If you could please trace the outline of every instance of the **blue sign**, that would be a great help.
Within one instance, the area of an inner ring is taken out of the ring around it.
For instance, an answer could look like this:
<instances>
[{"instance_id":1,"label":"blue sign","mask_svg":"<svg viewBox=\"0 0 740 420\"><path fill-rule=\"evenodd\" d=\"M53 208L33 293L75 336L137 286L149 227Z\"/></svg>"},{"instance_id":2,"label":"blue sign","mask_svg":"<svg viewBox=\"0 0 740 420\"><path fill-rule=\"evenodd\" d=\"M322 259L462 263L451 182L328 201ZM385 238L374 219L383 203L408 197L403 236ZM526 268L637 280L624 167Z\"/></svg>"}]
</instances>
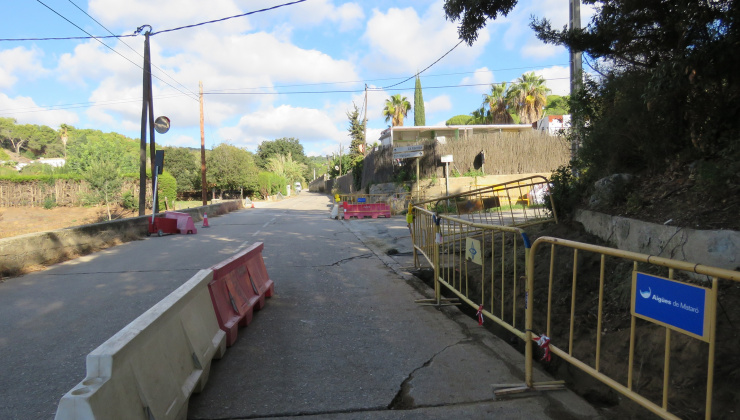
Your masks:
<instances>
[{"instance_id":1,"label":"blue sign","mask_svg":"<svg viewBox=\"0 0 740 420\"><path fill-rule=\"evenodd\" d=\"M708 320L706 316L708 297L711 290L709 289L638 272L633 274L633 298L632 311L633 315L665 325L705 340L708 336Z\"/></svg>"},{"instance_id":2,"label":"blue sign","mask_svg":"<svg viewBox=\"0 0 740 420\"><path fill-rule=\"evenodd\" d=\"M366 198L362 197L361 197L357 199L357 202L360 203L366 203Z\"/></svg>"}]
</instances>

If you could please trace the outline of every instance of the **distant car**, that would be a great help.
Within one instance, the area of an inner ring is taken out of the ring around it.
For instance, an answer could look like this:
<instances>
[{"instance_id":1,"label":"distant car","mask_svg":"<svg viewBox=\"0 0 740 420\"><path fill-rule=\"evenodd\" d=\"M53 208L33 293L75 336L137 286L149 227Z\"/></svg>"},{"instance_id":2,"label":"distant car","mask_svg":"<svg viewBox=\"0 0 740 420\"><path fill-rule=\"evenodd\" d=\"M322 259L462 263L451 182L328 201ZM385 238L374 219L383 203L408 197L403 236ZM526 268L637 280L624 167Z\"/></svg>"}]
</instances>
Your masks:
<instances>
[{"instance_id":1,"label":"distant car","mask_svg":"<svg viewBox=\"0 0 740 420\"><path fill-rule=\"evenodd\" d=\"M294 191L295 189L296 194L300 193L302 189L301 184L300 182L296 182L294 186Z\"/></svg>"}]
</instances>

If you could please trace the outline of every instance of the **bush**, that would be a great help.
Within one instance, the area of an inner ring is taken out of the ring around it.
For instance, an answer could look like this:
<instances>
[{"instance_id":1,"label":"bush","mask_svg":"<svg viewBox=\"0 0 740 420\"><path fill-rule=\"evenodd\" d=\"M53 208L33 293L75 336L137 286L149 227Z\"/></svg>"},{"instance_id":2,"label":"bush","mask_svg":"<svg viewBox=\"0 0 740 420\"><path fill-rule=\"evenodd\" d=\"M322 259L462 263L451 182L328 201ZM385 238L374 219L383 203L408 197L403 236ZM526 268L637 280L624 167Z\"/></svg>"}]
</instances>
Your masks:
<instances>
[{"instance_id":1,"label":"bush","mask_svg":"<svg viewBox=\"0 0 740 420\"><path fill-rule=\"evenodd\" d=\"M53 208L56 207L57 204L55 199L53 196L49 196L44 199L43 207L48 210Z\"/></svg>"},{"instance_id":2,"label":"bush","mask_svg":"<svg viewBox=\"0 0 740 420\"><path fill-rule=\"evenodd\" d=\"M11 159L11 158L4 149L0 148L0 161L10 161Z\"/></svg>"},{"instance_id":3,"label":"bush","mask_svg":"<svg viewBox=\"0 0 740 420\"><path fill-rule=\"evenodd\" d=\"M160 175L158 177L158 184L157 186L158 194L157 198L159 211L163 211L166 209L165 204L165 198L167 198L168 203L173 203L177 197L177 180L169 172L165 171Z\"/></svg>"},{"instance_id":4,"label":"bush","mask_svg":"<svg viewBox=\"0 0 740 420\"><path fill-rule=\"evenodd\" d=\"M585 191L582 185L573 175L573 167L569 165L567 166L562 166L555 170L551 177L551 185L550 192L553 204L549 200L545 200L545 205L548 211L552 212L554 210L559 219L566 219L571 217L580 201ZM552 208L554 203L555 209Z\"/></svg>"},{"instance_id":5,"label":"bush","mask_svg":"<svg viewBox=\"0 0 740 420\"><path fill-rule=\"evenodd\" d=\"M258 191L262 198L266 198L267 196L276 194L279 192L286 195L286 187L289 182L285 178L270 172L260 172L257 177Z\"/></svg>"},{"instance_id":6,"label":"bush","mask_svg":"<svg viewBox=\"0 0 740 420\"><path fill-rule=\"evenodd\" d=\"M138 211L138 197L134 196L133 192L129 191L125 191L122 195L121 200L121 206L125 209Z\"/></svg>"}]
</instances>

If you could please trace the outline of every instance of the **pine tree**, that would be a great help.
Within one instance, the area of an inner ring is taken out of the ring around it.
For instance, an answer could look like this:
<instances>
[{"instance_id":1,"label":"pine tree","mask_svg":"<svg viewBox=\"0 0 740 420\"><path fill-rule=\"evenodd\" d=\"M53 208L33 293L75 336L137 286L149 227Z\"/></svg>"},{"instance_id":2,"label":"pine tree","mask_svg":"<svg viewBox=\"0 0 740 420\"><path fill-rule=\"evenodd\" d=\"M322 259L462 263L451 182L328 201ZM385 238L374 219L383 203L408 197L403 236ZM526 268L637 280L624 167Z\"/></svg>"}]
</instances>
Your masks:
<instances>
[{"instance_id":1,"label":"pine tree","mask_svg":"<svg viewBox=\"0 0 740 420\"><path fill-rule=\"evenodd\" d=\"M414 122L415 126L425 126L425 111L423 98L420 80L417 74L415 87L414 100Z\"/></svg>"},{"instance_id":2,"label":"pine tree","mask_svg":"<svg viewBox=\"0 0 740 420\"><path fill-rule=\"evenodd\" d=\"M364 155L365 134L364 125L359 119L359 108L353 103L354 110L346 112L346 114L349 120L348 132L351 139L350 154L362 156Z\"/></svg>"}]
</instances>

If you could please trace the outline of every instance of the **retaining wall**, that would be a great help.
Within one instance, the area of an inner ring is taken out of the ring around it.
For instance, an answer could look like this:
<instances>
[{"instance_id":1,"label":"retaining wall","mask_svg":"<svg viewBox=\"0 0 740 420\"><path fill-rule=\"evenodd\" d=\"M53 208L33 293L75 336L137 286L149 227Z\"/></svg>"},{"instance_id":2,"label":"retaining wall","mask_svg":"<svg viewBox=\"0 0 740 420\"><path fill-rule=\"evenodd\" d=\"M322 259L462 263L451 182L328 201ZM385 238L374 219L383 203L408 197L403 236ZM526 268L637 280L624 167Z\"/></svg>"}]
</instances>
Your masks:
<instances>
[{"instance_id":1,"label":"retaining wall","mask_svg":"<svg viewBox=\"0 0 740 420\"><path fill-rule=\"evenodd\" d=\"M725 230L699 230L653 223L586 210L577 210L574 219L583 224L586 231L599 237L615 247L620 249L732 270L740 271L740 232Z\"/></svg>"},{"instance_id":2,"label":"retaining wall","mask_svg":"<svg viewBox=\"0 0 740 420\"><path fill-rule=\"evenodd\" d=\"M148 216L143 216L41 232L0 239L0 276L10 276L15 275L35 266L44 266L67 260L124 242L140 238L146 234ZM205 212L211 217L223 214L243 208L243 202L239 200L233 200L210 205L187 209L179 211L191 215L194 221L201 221Z\"/></svg>"}]
</instances>

